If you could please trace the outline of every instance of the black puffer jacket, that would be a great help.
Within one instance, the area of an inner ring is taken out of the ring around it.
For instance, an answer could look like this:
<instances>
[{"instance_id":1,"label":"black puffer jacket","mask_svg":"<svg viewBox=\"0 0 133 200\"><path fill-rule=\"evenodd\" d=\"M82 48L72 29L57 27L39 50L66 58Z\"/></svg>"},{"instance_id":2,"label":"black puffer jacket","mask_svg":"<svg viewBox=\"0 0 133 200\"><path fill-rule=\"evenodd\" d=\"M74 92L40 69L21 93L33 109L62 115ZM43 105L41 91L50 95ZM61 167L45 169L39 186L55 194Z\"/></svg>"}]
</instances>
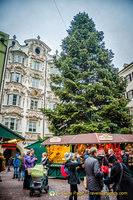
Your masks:
<instances>
[{"instance_id":1,"label":"black puffer jacket","mask_svg":"<svg viewBox=\"0 0 133 200\"><path fill-rule=\"evenodd\" d=\"M133 198L133 180L128 169L125 165L125 164L122 163L123 169L123 174L122 179L120 185L120 192L125 192L128 194L126 195L122 195L118 197L117 198L117 199L122 200L132 200ZM114 183L113 189L114 188L115 190L115 185L119 182L121 171L120 163L118 162L116 162L111 169L111 175L109 179L104 181L107 185Z\"/></svg>"},{"instance_id":2,"label":"black puffer jacket","mask_svg":"<svg viewBox=\"0 0 133 200\"><path fill-rule=\"evenodd\" d=\"M122 163L124 163L127 167L128 165L128 159L129 155L125 153L125 154L121 156L122 158Z\"/></svg>"},{"instance_id":3,"label":"black puffer jacket","mask_svg":"<svg viewBox=\"0 0 133 200\"><path fill-rule=\"evenodd\" d=\"M68 161L65 163L65 167L67 167L70 172L70 176L68 178L68 183L72 185L75 185L80 183L80 180L77 174L76 168L77 166L81 166L81 159L79 158L77 158L77 161Z\"/></svg>"}]
</instances>

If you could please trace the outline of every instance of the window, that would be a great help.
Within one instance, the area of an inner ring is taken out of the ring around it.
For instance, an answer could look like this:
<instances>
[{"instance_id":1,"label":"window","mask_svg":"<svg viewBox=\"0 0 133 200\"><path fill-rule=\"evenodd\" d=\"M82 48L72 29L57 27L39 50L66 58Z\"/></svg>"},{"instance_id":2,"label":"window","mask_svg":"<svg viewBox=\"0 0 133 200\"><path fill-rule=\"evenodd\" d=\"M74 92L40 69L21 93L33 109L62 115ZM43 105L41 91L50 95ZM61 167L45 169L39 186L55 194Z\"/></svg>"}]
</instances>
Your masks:
<instances>
[{"instance_id":1,"label":"window","mask_svg":"<svg viewBox=\"0 0 133 200\"><path fill-rule=\"evenodd\" d=\"M131 74L130 74L126 76L127 81L129 84L132 80Z\"/></svg>"},{"instance_id":2,"label":"window","mask_svg":"<svg viewBox=\"0 0 133 200\"><path fill-rule=\"evenodd\" d=\"M12 72L10 76L10 82L13 82L22 83L22 75L21 74L16 72Z\"/></svg>"},{"instance_id":3,"label":"window","mask_svg":"<svg viewBox=\"0 0 133 200\"><path fill-rule=\"evenodd\" d=\"M40 49L37 47L35 50L36 54L38 54L39 56L40 52Z\"/></svg>"},{"instance_id":4,"label":"window","mask_svg":"<svg viewBox=\"0 0 133 200\"><path fill-rule=\"evenodd\" d=\"M30 109L33 110L37 110L38 106L38 102L39 101L31 100Z\"/></svg>"},{"instance_id":5,"label":"window","mask_svg":"<svg viewBox=\"0 0 133 200\"><path fill-rule=\"evenodd\" d=\"M37 122L34 122L30 121L29 124L29 132L36 132L36 126Z\"/></svg>"},{"instance_id":6,"label":"window","mask_svg":"<svg viewBox=\"0 0 133 200\"><path fill-rule=\"evenodd\" d=\"M53 102L49 102L48 106L48 110L49 109L53 110L55 107L55 103Z\"/></svg>"},{"instance_id":7,"label":"window","mask_svg":"<svg viewBox=\"0 0 133 200\"><path fill-rule=\"evenodd\" d=\"M34 88L38 88L39 86L39 80L38 79L34 79L33 77L32 82L32 87Z\"/></svg>"},{"instance_id":8,"label":"window","mask_svg":"<svg viewBox=\"0 0 133 200\"><path fill-rule=\"evenodd\" d=\"M13 62L16 62L24 64L24 57L20 55L13 55Z\"/></svg>"},{"instance_id":9,"label":"window","mask_svg":"<svg viewBox=\"0 0 133 200\"><path fill-rule=\"evenodd\" d=\"M38 70L39 72L40 67L40 63L36 62L34 62L34 70Z\"/></svg>"},{"instance_id":10,"label":"window","mask_svg":"<svg viewBox=\"0 0 133 200\"><path fill-rule=\"evenodd\" d=\"M54 67L52 67L50 68L51 74L58 74L58 69Z\"/></svg>"},{"instance_id":11,"label":"window","mask_svg":"<svg viewBox=\"0 0 133 200\"><path fill-rule=\"evenodd\" d=\"M133 97L133 90L131 90L127 92L127 98L132 99Z\"/></svg>"},{"instance_id":12,"label":"window","mask_svg":"<svg viewBox=\"0 0 133 200\"><path fill-rule=\"evenodd\" d=\"M14 118L5 118L5 127L6 125L9 129L14 130L18 130L18 119Z\"/></svg>"},{"instance_id":13,"label":"window","mask_svg":"<svg viewBox=\"0 0 133 200\"><path fill-rule=\"evenodd\" d=\"M15 94L8 94L7 97L7 105L11 105L20 106L21 100L21 96L19 96Z\"/></svg>"}]
</instances>

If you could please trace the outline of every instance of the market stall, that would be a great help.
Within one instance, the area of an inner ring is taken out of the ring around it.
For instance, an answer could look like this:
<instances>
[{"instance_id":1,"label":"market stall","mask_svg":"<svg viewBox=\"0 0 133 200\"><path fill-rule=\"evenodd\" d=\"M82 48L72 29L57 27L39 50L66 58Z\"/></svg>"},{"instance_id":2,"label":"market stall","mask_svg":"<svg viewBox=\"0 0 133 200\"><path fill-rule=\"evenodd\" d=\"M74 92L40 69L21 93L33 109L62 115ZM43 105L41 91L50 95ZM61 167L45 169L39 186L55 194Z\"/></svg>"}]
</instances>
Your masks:
<instances>
[{"instance_id":1,"label":"market stall","mask_svg":"<svg viewBox=\"0 0 133 200\"><path fill-rule=\"evenodd\" d=\"M0 150L0 153L3 154L6 159L6 164L8 161L9 157L12 157L10 156L14 157L17 152L21 152L20 151L17 146L18 143L25 140L25 138L8 128L2 124L0 122L0 140L2 143Z\"/></svg>"},{"instance_id":2,"label":"market stall","mask_svg":"<svg viewBox=\"0 0 133 200\"><path fill-rule=\"evenodd\" d=\"M117 134L97 133L91 133L87 134L75 135L63 136L53 137L48 139L41 144L47 147L47 151L48 157L50 161L50 169L49 176L54 177L58 177L63 178L61 174L61 172L60 168L62 164L65 160L64 153L67 152L77 152L81 155L82 163L83 161L83 155L85 151L85 149L90 148L94 146L98 148L98 150L104 149L107 154L108 150L109 149L113 149L119 161L121 161L121 158L120 153L122 149L126 149L127 153L129 153L129 165L132 170L133 164L133 135ZM78 172L81 178L85 175L84 170L85 169L79 167Z\"/></svg>"}]
</instances>

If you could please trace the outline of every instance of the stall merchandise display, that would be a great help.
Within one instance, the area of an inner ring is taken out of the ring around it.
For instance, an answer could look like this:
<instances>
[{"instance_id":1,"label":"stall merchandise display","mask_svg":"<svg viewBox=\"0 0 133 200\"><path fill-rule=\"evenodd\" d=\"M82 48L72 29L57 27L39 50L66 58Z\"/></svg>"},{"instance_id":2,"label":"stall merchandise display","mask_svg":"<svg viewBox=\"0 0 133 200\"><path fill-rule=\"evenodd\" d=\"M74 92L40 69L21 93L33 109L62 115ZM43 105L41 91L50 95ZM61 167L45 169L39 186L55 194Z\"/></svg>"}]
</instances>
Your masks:
<instances>
[{"instance_id":1,"label":"stall merchandise display","mask_svg":"<svg viewBox=\"0 0 133 200\"><path fill-rule=\"evenodd\" d=\"M52 146L47 146L47 152L50 163L61 163L65 162L65 155L64 157L65 152L68 152L69 154L70 150L70 146L66 145L52 145L54 146L50 145Z\"/></svg>"}]
</instances>

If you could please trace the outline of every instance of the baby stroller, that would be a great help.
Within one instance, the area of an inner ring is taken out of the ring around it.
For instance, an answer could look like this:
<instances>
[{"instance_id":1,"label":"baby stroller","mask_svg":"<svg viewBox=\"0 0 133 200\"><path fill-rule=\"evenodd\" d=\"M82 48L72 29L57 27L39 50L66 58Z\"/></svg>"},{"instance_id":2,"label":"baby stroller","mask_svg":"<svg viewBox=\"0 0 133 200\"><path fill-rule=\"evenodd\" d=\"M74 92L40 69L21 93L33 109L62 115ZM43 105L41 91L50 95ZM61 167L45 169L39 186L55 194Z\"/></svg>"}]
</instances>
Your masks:
<instances>
[{"instance_id":1,"label":"baby stroller","mask_svg":"<svg viewBox=\"0 0 133 200\"><path fill-rule=\"evenodd\" d=\"M31 176L32 180L30 184L30 191L29 195L32 196L34 196L32 195L36 192L34 191L38 191L39 192L38 196L40 197L43 189L47 193L49 189L49 187L50 186L46 185L46 177L48 176L48 172L47 169L43 169L43 165L35 165L34 169L33 167L31 171Z\"/></svg>"}]
</instances>

